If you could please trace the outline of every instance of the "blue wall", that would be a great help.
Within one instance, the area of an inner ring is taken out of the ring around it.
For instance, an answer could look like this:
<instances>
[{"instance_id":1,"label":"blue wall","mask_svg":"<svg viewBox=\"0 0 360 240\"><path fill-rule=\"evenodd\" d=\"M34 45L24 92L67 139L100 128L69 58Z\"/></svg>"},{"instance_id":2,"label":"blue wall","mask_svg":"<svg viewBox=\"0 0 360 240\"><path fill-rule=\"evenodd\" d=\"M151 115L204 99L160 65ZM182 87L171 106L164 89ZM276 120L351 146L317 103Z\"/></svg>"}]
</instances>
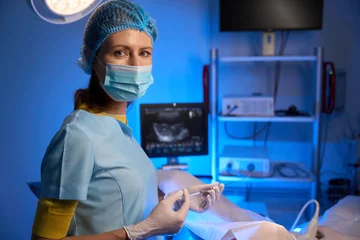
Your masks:
<instances>
[{"instance_id":1,"label":"blue wall","mask_svg":"<svg viewBox=\"0 0 360 240\"><path fill-rule=\"evenodd\" d=\"M83 31L86 20L63 26L50 25L36 16L24 1L1 1L0 16L1 54L1 78L3 83L0 92L2 107L5 111L1 118L3 129L2 139L3 170L0 178L2 194L0 207L3 216L0 225L0 239L28 239L31 231L31 227L36 205L36 201L26 186L26 181L40 180L40 165L42 157L49 142L61 124L65 116L72 111L72 95L77 88L86 86L89 78L75 65L79 54ZM165 0L155 1L139 0L157 21L159 32L159 41L155 44L154 61L154 77L156 82L140 102L179 102L202 101L201 83L202 65L207 62L207 53L209 49L209 32L207 0L198 0L178 1L170 4ZM139 101L134 104L128 116L136 137L139 139ZM209 157L197 157L190 167L194 172L210 172ZM158 166L163 163L164 159L155 159L154 164Z\"/></svg>"},{"instance_id":2,"label":"blue wall","mask_svg":"<svg viewBox=\"0 0 360 240\"><path fill-rule=\"evenodd\" d=\"M2 196L0 202L2 217L0 224L0 239L29 239L36 201L26 186L26 181L39 180L41 159L50 140L61 124L65 116L72 111L72 95L77 88L86 86L88 78L75 64L78 57L85 20L62 26L51 25L43 21L32 12L25 1L0 1L0 50L1 54L0 73L2 83L0 98L4 112L1 118L2 133L1 150L3 157L2 173L0 177ZM217 33L217 1L195 0L169 1L163 0L139 0L157 21L159 29L159 41L155 44L154 65L154 75L156 83L152 86L147 95L133 106L128 115L135 136L139 140L139 103L202 101L201 73L203 64L208 63L210 47L221 48L221 54L226 55L242 54L246 55L259 53L260 33ZM332 171L334 164L341 165L345 154L344 147L347 143L344 139L344 133L349 133L347 118L354 128L359 130L360 110L356 105L359 101L359 83L360 69L357 65L360 46L359 27L354 24L360 22L360 3L356 0L326 0L324 22L324 30L315 32L293 32L290 37L286 54L302 54L311 53L313 47L319 45L324 46L326 59L335 61L337 66L346 70L348 82L347 89L347 110L349 119L344 114L329 119L330 130L328 147L326 153L326 166ZM301 126L294 130L292 126L285 126L286 131L279 125L274 124L270 133L271 144L275 147L272 154L274 158L285 159L296 161L304 156L303 152L309 151L310 132L306 126ZM283 100L280 104L286 107L288 98L305 108L310 104L306 101L296 100L298 96L306 95L308 80L301 81L301 77L310 75L307 65L299 68L290 65L290 70L284 70L280 90ZM240 89L271 89L271 85L261 78L262 74L267 77L271 76L271 67L266 67L260 75L253 65L246 67L225 66L225 70L234 71L250 78L246 83L241 84L232 78L230 74L220 76L230 84L237 84ZM182 161L189 162L190 170L193 174L206 175L211 173L209 157L183 158ZM247 133L248 124L239 128L235 126L234 130L241 134ZM154 163L157 167L164 163L165 159L154 159ZM283 148L281 144L285 144L287 151L275 151ZM256 85L255 78L264 81ZM230 142L224 137L225 142ZM292 86L290 90L285 89Z\"/></svg>"}]
</instances>

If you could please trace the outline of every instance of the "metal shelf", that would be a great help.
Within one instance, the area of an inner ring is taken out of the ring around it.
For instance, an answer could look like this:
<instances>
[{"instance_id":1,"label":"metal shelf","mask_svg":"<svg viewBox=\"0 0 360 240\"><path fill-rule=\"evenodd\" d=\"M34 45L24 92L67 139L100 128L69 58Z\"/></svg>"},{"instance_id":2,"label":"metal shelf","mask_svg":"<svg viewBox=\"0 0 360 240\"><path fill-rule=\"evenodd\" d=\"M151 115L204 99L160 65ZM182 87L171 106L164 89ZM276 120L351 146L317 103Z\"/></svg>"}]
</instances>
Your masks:
<instances>
[{"instance_id":1,"label":"metal shelf","mask_svg":"<svg viewBox=\"0 0 360 240\"><path fill-rule=\"evenodd\" d=\"M313 182L314 180L314 178L313 177L307 178L290 178L280 177L256 178L246 177L246 178L234 176L229 176L219 175L219 180L226 183L227 182L231 184L232 183L244 181L242 182L267 182L265 183L274 182L284 183L287 182Z\"/></svg>"},{"instance_id":2,"label":"metal shelf","mask_svg":"<svg viewBox=\"0 0 360 240\"><path fill-rule=\"evenodd\" d=\"M293 56L238 56L220 57L218 49L211 49L210 54L210 91L209 95L210 99L211 128L210 132L211 144L210 150L212 167L212 176L215 181L219 180L224 181L229 183L240 179L233 176L221 176L218 171L219 149L220 143L219 132L220 122L276 122L311 123L312 127L312 144L311 165L311 172L314 173L311 178L297 179L290 179L279 176L275 176L271 178L250 178L254 185L263 185L270 184L281 188L283 184L293 188L299 185L306 186L309 188L312 198L318 198L319 187L320 159L320 125L321 103L322 76L323 68L323 48L317 46L313 55ZM308 62L314 64L314 79L313 83L315 87L313 115L308 117L281 117L277 116L271 117L241 117L223 116L219 115L219 76L220 68L219 63L227 63L278 62L276 61L287 62ZM246 180L241 183L246 183ZM297 182L300 184L293 184Z\"/></svg>"},{"instance_id":3,"label":"metal shelf","mask_svg":"<svg viewBox=\"0 0 360 240\"><path fill-rule=\"evenodd\" d=\"M249 177L243 176L245 177L230 175L219 175L219 180L228 184L244 182L261 183L279 183L296 182L301 183L301 182L305 183L314 182L315 180L314 174L309 171L302 162L294 162L274 161L272 160L270 163L270 169L274 170L273 169L276 164L285 163L295 165L299 168L306 172L309 176L308 177L290 178L285 177L281 176L277 171L272 177Z\"/></svg>"},{"instance_id":4,"label":"metal shelf","mask_svg":"<svg viewBox=\"0 0 360 240\"><path fill-rule=\"evenodd\" d=\"M242 56L236 57L220 57L220 62L272 62L276 61L289 62L293 62L308 61L313 62L317 61L317 57L315 56Z\"/></svg>"},{"instance_id":5,"label":"metal shelf","mask_svg":"<svg viewBox=\"0 0 360 240\"><path fill-rule=\"evenodd\" d=\"M312 191L308 191L311 189L314 189L316 184L316 178L313 176L306 178L287 178L278 176L274 177L262 178L245 178L234 176L230 176L218 175L218 181L224 184L227 192L238 192L245 191L251 186L253 192L262 192L266 191L273 192L282 192L301 191L310 195Z\"/></svg>"},{"instance_id":6,"label":"metal shelf","mask_svg":"<svg viewBox=\"0 0 360 240\"><path fill-rule=\"evenodd\" d=\"M239 117L241 116L219 116L217 121L226 122L284 122L303 123L311 123L315 121L315 117L311 116L303 117L282 117L276 116L270 117L272 116L267 117L247 116Z\"/></svg>"}]
</instances>

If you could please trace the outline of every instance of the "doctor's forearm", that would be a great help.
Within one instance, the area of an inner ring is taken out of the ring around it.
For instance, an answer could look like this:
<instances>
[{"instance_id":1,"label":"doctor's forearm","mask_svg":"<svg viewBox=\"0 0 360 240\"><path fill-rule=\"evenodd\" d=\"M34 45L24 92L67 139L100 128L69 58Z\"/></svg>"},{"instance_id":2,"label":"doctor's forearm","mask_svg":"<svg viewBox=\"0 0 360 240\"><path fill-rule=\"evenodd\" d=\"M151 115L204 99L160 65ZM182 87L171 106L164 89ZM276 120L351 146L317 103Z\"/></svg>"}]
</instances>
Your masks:
<instances>
[{"instance_id":1,"label":"doctor's forearm","mask_svg":"<svg viewBox=\"0 0 360 240\"><path fill-rule=\"evenodd\" d=\"M63 240L125 240L129 239L127 237L126 231L124 229L121 229L117 230L100 234L87 236L68 237Z\"/></svg>"},{"instance_id":2,"label":"doctor's forearm","mask_svg":"<svg viewBox=\"0 0 360 240\"><path fill-rule=\"evenodd\" d=\"M118 230L117 230L100 234L84 236L65 237L60 240L128 240L126 232L124 229L120 229ZM44 238L33 235L32 238L32 240L56 240L54 239Z\"/></svg>"}]
</instances>

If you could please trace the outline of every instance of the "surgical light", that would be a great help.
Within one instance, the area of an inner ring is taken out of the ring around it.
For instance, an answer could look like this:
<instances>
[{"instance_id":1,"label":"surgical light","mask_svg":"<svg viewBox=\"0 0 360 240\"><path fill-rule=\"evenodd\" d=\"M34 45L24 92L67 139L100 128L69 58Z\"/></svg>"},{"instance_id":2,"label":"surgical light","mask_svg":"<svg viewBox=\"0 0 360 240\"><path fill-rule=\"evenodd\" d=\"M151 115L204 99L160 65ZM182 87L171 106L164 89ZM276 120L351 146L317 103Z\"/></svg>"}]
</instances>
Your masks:
<instances>
[{"instance_id":1,"label":"surgical light","mask_svg":"<svg viewBox=\"0 0 360 240\"><path fill-rule=\"evenodd\" d=\"M47 22L54 24L66 24L71 23L77 21L81 19L92 12L103 0L30 0L31 5L35 13L42 19ZM56 18L47 17L40 13L36 5L40 4L39 3L44 5L50 12L57 16Z\"/></svg>"}]
</instances>

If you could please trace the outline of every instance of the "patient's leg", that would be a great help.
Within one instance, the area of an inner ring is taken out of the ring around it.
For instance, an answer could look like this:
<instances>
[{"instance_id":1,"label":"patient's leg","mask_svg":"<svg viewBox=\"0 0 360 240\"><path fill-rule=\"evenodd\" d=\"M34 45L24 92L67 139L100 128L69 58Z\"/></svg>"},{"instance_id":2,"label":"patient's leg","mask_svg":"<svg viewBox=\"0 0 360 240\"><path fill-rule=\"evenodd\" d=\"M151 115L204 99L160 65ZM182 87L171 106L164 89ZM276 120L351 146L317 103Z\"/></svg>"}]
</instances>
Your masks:
<instances>
[{"instance_id":1,"label":"patient's leg","mask_svg":"<svg viewBox=\"0 0 360 240\"><path fill-rule=\"evenodd\" d=\"M255 212L249 210L243 209L239 207L233 203L224 196L222 196L219 202L218 202L212 206L209 210L210 212L215 213L220 217L225 220L230 222L249 221L259 221L270 220L266 218Z\"/></svg>"},{"instance_id":2,"label":"patient's leg","mask_svg":"<svg viewBox=\"0 0 360 240\"><path fill-rule=\"evenodd\" d=\"M227 222L250 221L261 221L265 220L269 221L270 220L254 212L247 210L241 208L229 201L225 196L221 196L221 199L208 210L208 212L213 214ZM187 172L183 171L171 170L157 170L158 187L166 194L171 192L191 186L201 184L205 184L197 178Z\"/></svg>"}]
</instances>

